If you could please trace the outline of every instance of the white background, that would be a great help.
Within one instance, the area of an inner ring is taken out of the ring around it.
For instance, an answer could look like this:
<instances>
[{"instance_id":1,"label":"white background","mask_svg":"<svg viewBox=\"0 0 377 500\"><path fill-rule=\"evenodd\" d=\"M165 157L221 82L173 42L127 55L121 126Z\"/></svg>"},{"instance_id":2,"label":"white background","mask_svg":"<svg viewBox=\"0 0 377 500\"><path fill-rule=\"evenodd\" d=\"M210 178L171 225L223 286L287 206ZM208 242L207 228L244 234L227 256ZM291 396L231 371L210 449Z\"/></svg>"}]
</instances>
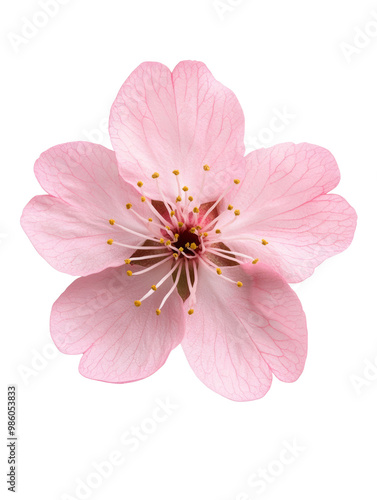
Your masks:
<instances>
[{"instance_id":1,"label":"white background","mask_svg":"<svg viewBox=\"0 0 377 500\"><path fill-rule=\"evenodd\" d=\"M294 500L376 498L376 457L377 371L365 367L377 364L376 315L376 229L377 3L364 0L222 0L227 9L221 16L211 0L136 0L130 1L70 0L59 6L55 16L44 19L38 0L2 1L0 9L1 26L1 247L2 413L1 490L6 491L5 401L7 384L18 384L18 444L19 472L18 499L61 500L85 498L123 500L248 500L256 498ZM116 386L84 379L77 371L79 357L56 353L49 335L50 306L73 279L54 270L38 255L18 225L23 205L42 191L33 175L33 161L47 148L66 141L91 140L110 146L104 127L113 99L124 80L142 61L157 60L172 68L182 59L204 60L217 79L235 91L245 112L248 147L254 147L256 137L267 146L284 141L311 142L331 149L339 164L343 178L337 189L356 209L360 218L354 242L346 252L323 263L311 278L295 287L307 314L310 347L306 368L298 383L284 384L275 379L269 393L262 400L248 403L234 403L210 391L194 376L179 346L162 369L146 381ZM97 463L108 461L117 449L118 464L105 477L93 475ZM176 408L169 414L159 411L165 422L152 422L159 400L169 399ZM25 31L25 18L46 25L29 34L20 45L13 41ZM276 131L267 130L277 110L289 115ZM130 442L126 435L137 427L141 428L141 437ZM254 483L265 468L269 477ZM297 447L295 454L284 452L288 445ZM89 490L77 487L89 481ZM368 39L359 34L367 28Z\"/></svg>"}]
</instances>

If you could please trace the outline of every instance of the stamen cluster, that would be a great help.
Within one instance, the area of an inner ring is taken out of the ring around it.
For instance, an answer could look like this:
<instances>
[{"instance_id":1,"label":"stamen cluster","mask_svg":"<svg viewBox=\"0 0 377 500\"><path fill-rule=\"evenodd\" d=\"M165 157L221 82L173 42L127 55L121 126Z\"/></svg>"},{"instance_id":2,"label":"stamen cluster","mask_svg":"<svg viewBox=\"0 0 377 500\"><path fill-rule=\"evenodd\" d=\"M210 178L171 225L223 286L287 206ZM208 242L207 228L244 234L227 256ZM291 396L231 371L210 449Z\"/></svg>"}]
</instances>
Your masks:
<instances>
[{"instance_id":1,"label":"stamen cluster","mask_svg":"<svg viewBox=\"0 0 377 500\"><path fill-rule=\"evenodd\" d=\"M115 219L110 219L109 223L127 232L145 239L144 244L139 246L128 245L111 239L106 242L110 245L118 245L143 253L125 259L125 265L140 264L146 266L143 270L135 272L128 268L126 272L127 276L132 277L142 275L171 261L171 269L156 284L152 284L149 291L134 303L137 308L172 276L173 284L162 300L155 314L160 315L164 305L173 292L179 287L183 278L188 292L188 315L193 314L196 301L196 292L198 280L198 269L200 264L214 272L223 279L235 284L239 288L243 286L242 281L235 281L223 275L222 269L218 265L219 259L227 265L237 265L245 263L244 258L256 265L259 259L233 251L226 244L236 238L223 236L223 230L234 222L241 212L229 204L226 210L219 212L219 205L226 195L241 183L238 178L216 200L208 204L194 206L195 197L189 194L189 187L181 186L179 169L172 172L176 179L177 185L177 195L175 200L167 200L160 185L159 173L152 174L152 178L156 183L160 198L159 203L149 199L143 191L143 181L137 182L141 203L147 204L151 216L146 220L133 207L131 203L126 203L126 209L145 224L145 233L140 233L116 223ZM201 188L197 198L200 201L205 184L205 180L211 168L204 164ZM246 238L267 245L268 241ZM148 260L158 261L148 266ZM229 219L229 214L233 210L233 218Z\"/></svg>"}]
</instances>

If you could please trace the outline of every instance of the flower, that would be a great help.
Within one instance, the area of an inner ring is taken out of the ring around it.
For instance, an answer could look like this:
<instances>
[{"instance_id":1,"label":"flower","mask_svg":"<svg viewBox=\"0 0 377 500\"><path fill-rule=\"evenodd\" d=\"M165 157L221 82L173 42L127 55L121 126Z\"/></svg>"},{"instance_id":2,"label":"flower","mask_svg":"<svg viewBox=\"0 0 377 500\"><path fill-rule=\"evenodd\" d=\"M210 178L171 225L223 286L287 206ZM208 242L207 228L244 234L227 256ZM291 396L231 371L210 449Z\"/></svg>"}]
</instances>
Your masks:
<instances>
[{"instance_id":1,"label":"flower","mask_svg":"<svg viewBox=\"0 0 377 500\"><path fill-rule=\"evenodd\" d=\"M54 304L51 316L51 334L58 348L66 354L82 354L79 370L85 377L115 383L135 381L149 376L163 365L172 349L181 343L189 363L197 375L208 387L232 400L243 401L260 398L269 390L273 374L282 381L293 382L300 376L306 359L307 333L305 316L299 300L286 282L298 282L308 277L323 260L346 249L352 240L356 222L355 212L342 197L328 193L339 183L339 170L331 153L321 147L308 144L284 144L253 152L245 157L243 112L234 94L214 79L204 64L187 61L179 63L173 72L159 63L144 63L135 70L123 85L112 107L110 119L110 134L115 153L97 144L77 142L56 146L43 153L34 166L36 177L48 195L34 197L22 212L22 226L39 253L57 270L81 277L72 283Z\"/></svg>"}]
</instances>

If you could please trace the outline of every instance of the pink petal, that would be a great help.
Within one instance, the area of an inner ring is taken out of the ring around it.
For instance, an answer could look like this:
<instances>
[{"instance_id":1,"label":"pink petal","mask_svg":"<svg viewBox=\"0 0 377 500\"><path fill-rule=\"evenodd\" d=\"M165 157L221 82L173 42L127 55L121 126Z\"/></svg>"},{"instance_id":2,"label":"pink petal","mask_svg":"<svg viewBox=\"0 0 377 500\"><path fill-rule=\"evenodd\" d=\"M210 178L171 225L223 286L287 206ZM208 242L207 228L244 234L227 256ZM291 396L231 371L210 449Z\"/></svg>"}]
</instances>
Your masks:
<instances>
[{"instance_id":1,"label":"pink petal","mask_svg":"<svg viewBox=\"0 0 377 500\"><path fill-rule=\"evenodd\" d=\"M138 308L134 306L134 301L139 299L169 270L169 266L165 265L144 275L127 277L125 267L108 269L98 274L75 280L53 305L51 316L51 335L59 350L68 354L84 353L79 368L81 374L92 379L116 383L122 383L142 379L152 374L164 364L169 354L181 341L184 331L184 318L182 301L176 291L168 300L158 317L155 312L164 296L173 283L169 280ZM141 267L133 265L132 269L135 273Z\"/></svg>"},{"instance_id":2,"label":"pink petal","mask_svg":"<svg viewBox=\"0 0 377 500\"><path fill-rule=\"evenodd\" d=\"M230 194L224 199L223 210L229 202L241 211L241 215L223 231L224 238L234 237L237 241L229 242L229 246L233 249L260 259L277 270L290 282L299 282L312 274L316 266L329 257L346 249L352 240L356 223L356 213L343 198L326 194L338 184L340 176L336 161L330 152L320 147L304 143L296 145L290 143L256 151L247 156L247 173L237 193ZM268 247L242 238L253 237L259 240L264 239L269 242Z\"/></svg>"},{"instance_id":3,"label":"pink petal","mask_svg":"<svg viewBox=\"0 0 377 500\"><path fill-rule=\"evenodd\" d=\"M294 382L303 371L307 349L307 334L305 317L299 299L279 274L262 264L255 265L251 264L229 268L223 268L223 274L236 281L240 280L244 284L241 288L220 278L216 273L202 267L199 271L199 284L197 292L197 301L194 314L188 318L187 332L182 344L189 363L200 380L210 388L227 398L238 401L246 401L261 398L270 388L273 372L281 381Z\"/></svg>"},{"instance_id":4,"label":"pink petal","mask_svg":"<svg viewBox=\"0 0 377 500\"><path fill-rule=\"evenodd\" d=\"M135 251L106 244L108 239L131 245L138 245L145 241L146 237L141 237L119 229L116 225L110 226L109 220L114 218L117 223L141 234L148 234L143 223L126 209L125 205L130 202L135 204L135 208L146 220L150 215L146 206L140 200L140 196L135 189L121 179L118 172L114 153L99 145L78 142L65 144L52 148L41 155L35 166L36 175L41 185L51 196L37 196L25 207L21 220L22 227L39 253L54 267L60 271L74 275L86 275L98 272L105 268L119 265Z\"/></svg>"},{"instance_id":5,"label":"pink petal","mask_svg":"<svg viewBox=\"0 0 377 500\"><path fill-rule=\"evenodd\" d=\"M247 241L240 240L233 242L231 246L233 250L252 255L277 270L287 281L292 283L301 281L312 275L316 267L326 259L345 250L351 243L355 232L357 217L353 208L341 196L330 194L317 197L312 201L304 204L297 208L257 223L250 228L250 232L259 239L265 238L270 242L267 246Z\"/></svg>"},{"instance_id":6,"label":"pink petal","mask_svg":"<svg viewBox=\"0 0 377 500\"><path fill-rule=\"evenodd\" d=\"M79 208L73 207L51 196L46 195L34 197L24 209L21 221L24 230L40 255L52 266L59 271L76 276L84 276L98 272L108 267L113 267L124 264L124 259L128 258L135 250L113 245L108 245L107 240L112 239L124 242L138 244L141 238L130 235L99 219L85 214Z\"/></svg>"},{"instance_id":7,"label":"pink petal","mask_svg":"<svg viewBox=\"0 0 377 500\"><path fill-rule=\"evenodd\" d=\"M39 182L47 193L73 206L106 220L125 214L125 204L140 198L138 192L134 189L119 176L117 161L114 152L100 145L87 142L74 142L60 145L51 148L42 154L35 164L35 174ZM144 208L140 202L140 208Z\"/></svg>"},{"instance_id":8,"label":"pink petal","mask_svg":"<svg viewBox=\"0 0 377 500\"><path fill-rule=\"evenodd\" d=\"M158 63L145 63L139 66L124 83L112 107L110 121L110 134L123 177L131 182L148 179L144 189L153 198L159 198L157 189L149 177L157 170L161 175L161 184L166 195L175 198L177 194L176 179L170 172L177 169L181 172L181 185L187 185L194 196L198 197L204 173L202 167L207 163L216 175L216 182L206 182L201 200L209 201L222 192L226 183L244 169L244 119L242 109L233 93L214 79L212 75L203 63L188 61L179 63L172 73L167 67Z\"/></svg>"},{"instance_id":9,"label":"pink petal","mask_svg":"<svg viewBox=\"0 0 377 500\"><path fill-rule=\"evenodd\" d=\"M227 205L231 201L241 210L243 217L239 219L238 225L251 224L296 208L320 195L325 194L337 186L340 179L339 169L333 155L327 150L321 147L305 143L300 144L284 143L265 149L260 149L249 154L246 158L246 174L235 197L233 193L229 194L224 204Z\"/></svg>"}]
</instances>

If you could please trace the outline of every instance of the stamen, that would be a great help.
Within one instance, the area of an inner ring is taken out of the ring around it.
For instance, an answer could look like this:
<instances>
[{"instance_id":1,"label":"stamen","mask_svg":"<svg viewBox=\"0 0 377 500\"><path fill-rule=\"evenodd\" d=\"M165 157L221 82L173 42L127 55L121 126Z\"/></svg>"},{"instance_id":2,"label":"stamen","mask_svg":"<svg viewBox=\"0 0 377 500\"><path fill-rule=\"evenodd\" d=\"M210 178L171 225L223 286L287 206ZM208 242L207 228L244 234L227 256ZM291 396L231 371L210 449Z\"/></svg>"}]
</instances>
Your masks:
<instances>
[{"instance_id":1,"label":"stamen","mask_svg":"<svg viewBox=\"0 0 377 500\"><path fill-rule=\"evenodd\" d=\"M180 264L180 262L178 262L172 268L156 285L152 285L150 290L140 299L140 303L152 295L175 271Z\"/></svg>"},{"instance_id":2,"label":"stamen","mask_svg":"<svg viewBox=\"0 0 377 500\"><path fill-rule=\"evenodd\" d=\"M196 292L198 275L197 274L197 267L195 262L194 261L192 265L194 272L194 284L192 284L191 279L188 260L186 260L185 263L186 279L190 294L189 297L189 306L193 313L193 309L191 309L196 303Z\"/></svg>"},{"instance_id":3,"label":"stamen","mask_svg":"<svg viewBox=\"0 0 377 500\"><path fill-rule=\"evenodd\" d=\"M262 238L261 243L265 246L269 244L268 241L267 242L264 238L263 240Z\"/></svg>"},{"instance_id":4,"label":"stamen","mask_svg":"<svg viewBox=\"0 0 377 500\"><path fill-rule=\"evenodd\" d=\"M149 260L160 257L168 255L171 255L171 252L165 252L163 253L155 254L139 257L134 257L131 259L125 259L125 263L127 264L130 264L134 262L134 261ZM156 249L159 247L155 247Z\"/></svg>"},{"instance_id":5,"label":"stamen","mask_svg":"<svg viewBox=\"0 0 377 500\"><path fill-rule=\"evenodd\" d=\"M214 248L211 247L207 249L207 252L220 257L224 258L224 259L233 261L241 265L245 263L244 262L234 257L233 257L226 255L223 254L214 249Z\"/></svg>"},{"instance_id":6,"label":"stamen","mask_svg":"<svg viewBox=\"0 0 377 500\"><path fill-rule=\"evenodd\" d=\"M123 226L119 224L115 223L115 221L114 220L114 224L117 228L118 227L126 232L127 232L136 236L140 236L139 237L154 241L160 241L156 238L150 237L150 235L137 232Z\"/></svg>"},{"instance_id":7,"label":"stamen","mask_svg":"<svg viewBox=\"0 0 377 500\"><path fill-rule=\"evenodd\" d=\"M247 259L250 260L254 259L254 257L241 253L234 251L230 251L220 248L215 247L215 249L212 247L207 250L209 251L224 254L236 255ZM226 256L222 255L222 256L227 259L234 260Z\"/></svg>"},{"instance_id":8,"label":"stamen","mask_svg":"<svg viewBox=\"0 0 377 500\"><path fill-rule=\"evenodd\" d=\"M217 200L207 211L202 218L203 222L207 217L217 206L222 200L233 188L233 186L231 186L227 188ZM213 221L211 221L211 223L206 225L206 227L212 225Z\"/></svg>"},{"instance_id":9,"label":"stamen","mask_svg":"<svg viewBox=\"0 0 377 500\"><path fill-rule=\"evenodd\" d=\"M220 268L216 268L216 265L202 256L199 256L204 265L210 269L215 269L220 278L221 278L229 282L238 285L236 286L240 286L237 284L242 282L237 282L225 276L220 272L219 274L218 269Z\"/></svg>"},{"instance_id":10,"label":"stamen","mask_svg":"<svg viewBox=\"0 0 377 500\"><path fill-rule=\"evenodd\" d=\"M173 293L177 286L181 275L182 269L182 265L179 265L181 263L178 263L179 267L178 270L176 278L173 285L163 299L158 309L160 311L161 311L164 305L172 293Z\"/></svg>"},{"instance_id":11,"label":"stamen","mask_svg":"<svg viewBox=\"0 0 377 500\"><path fill-rule=\"evenodd\" d=\"M144 217L143 217L137 212L133 209L131 209L131 212L142 221L149 230L151 230L151 226L157 227L160 231L161 227L161 223L157 223L152 220L152 218L149 218L147 222ZM158 235L160 234L155 234L156 237L160 236Z\"/></svg>"},{"instance_id":12,"label":"stamen","mask_svg":"<svg viewBox=\"0 0 377 500\"><path fill-rule=\"evenodd\" d=\"M174 257L173 256L171 253L167 258L162 260L155 264L141 271L140 271L133 273L131 271L127 271L127 274L130 276L138 276L146 273L158 267L163 264L169 260L170 260Z\"/></svg>"},{"instance_id":13,"label":"stamen","mask_svg":"<svg viewBox=\"0 0 377 500\"><path fill-rule=\"evenodd\" d=\"M134 249L137 250L156 250L161 249L157 246L152 246L130 245L113 241L114 240L109 240L106 242L110 245L112 245L112 244L126 248Z\"/></svg>"},{"instance_id":14,"label":"stamen","mask_svg":"<svg viewBox=\"0 0 377 500\"><path fill-rule=\"evenodd\" d=\"M163 193L158 179L159 177L159 175L156 171L152 176L153 179L156 179L157 187L162 200L168 213L172 210L172 206L167 202L166 198Z\"/></svg>"}]
</instances>

